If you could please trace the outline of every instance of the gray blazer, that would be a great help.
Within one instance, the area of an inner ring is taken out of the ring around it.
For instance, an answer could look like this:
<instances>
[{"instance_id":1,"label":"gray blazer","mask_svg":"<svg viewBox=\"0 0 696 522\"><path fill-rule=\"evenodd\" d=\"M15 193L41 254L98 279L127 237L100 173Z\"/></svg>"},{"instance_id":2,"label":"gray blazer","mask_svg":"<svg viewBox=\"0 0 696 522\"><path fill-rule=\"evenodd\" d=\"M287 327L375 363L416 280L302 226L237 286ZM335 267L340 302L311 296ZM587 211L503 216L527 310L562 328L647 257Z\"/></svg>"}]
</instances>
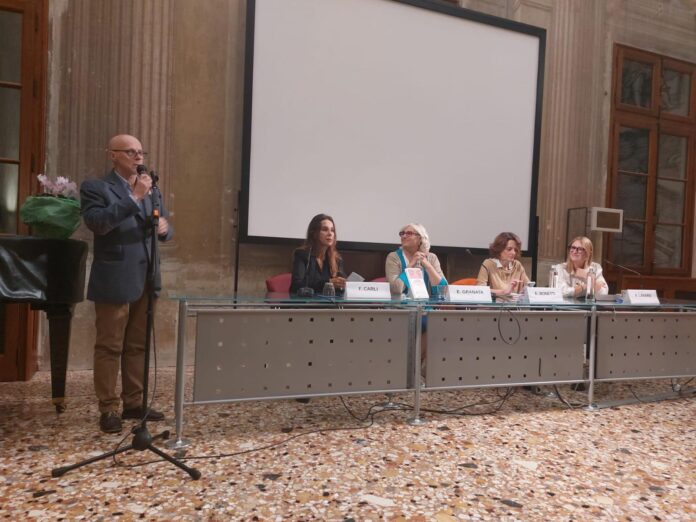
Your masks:
<instances>
[{"instance_id":1,"label":"gray blazer","mask_svg":"<svg viewBox=\"0 0 696 522\"><path fill-rule=\"evenodd\" d=\"M151 216L153 206L152 195L147 196L143 201L144 210L131 198L128 190L115 171L111 171L104 178L85 180L80 187L82 216L86 225L94 234L94 253L88 285L87 298L95 302L119 304L131 303L140 298L145 287L147 267L151 246L151 226L145 216ZM155 264L155 290L157 294L161 288L159 258ZM173 230L170 222L168 233L157 238L161 241L166 241L172 238ZM159 203L160 215L166 217L168 214L161 200Z\"/></svg>"}]
</instances>

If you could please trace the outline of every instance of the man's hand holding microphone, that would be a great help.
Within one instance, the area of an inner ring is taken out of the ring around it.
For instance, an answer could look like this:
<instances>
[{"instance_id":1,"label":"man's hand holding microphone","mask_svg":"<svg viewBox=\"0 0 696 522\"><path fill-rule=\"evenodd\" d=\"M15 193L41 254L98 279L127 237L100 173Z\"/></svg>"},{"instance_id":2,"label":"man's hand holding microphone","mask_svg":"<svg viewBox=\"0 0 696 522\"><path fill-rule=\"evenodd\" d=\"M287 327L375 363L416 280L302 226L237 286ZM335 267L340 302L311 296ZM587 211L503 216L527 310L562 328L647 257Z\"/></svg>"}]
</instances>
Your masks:
<instances>
[{"instance_id":1,"label":"man's hand holding microphone","mask_svg":"<svg viewBox=\"0 0 696 522\"><path fill-rule=\"evenodd\" d=\"M129 180L133 196L139 204L151 191L153 182L152 178L147 172L147 168L143 165L138 165L137 173L132 175ZM161 236L166 235L169 229L168 221L164 216L159 216L157 234Z\"/></svg>"}]
</instances>

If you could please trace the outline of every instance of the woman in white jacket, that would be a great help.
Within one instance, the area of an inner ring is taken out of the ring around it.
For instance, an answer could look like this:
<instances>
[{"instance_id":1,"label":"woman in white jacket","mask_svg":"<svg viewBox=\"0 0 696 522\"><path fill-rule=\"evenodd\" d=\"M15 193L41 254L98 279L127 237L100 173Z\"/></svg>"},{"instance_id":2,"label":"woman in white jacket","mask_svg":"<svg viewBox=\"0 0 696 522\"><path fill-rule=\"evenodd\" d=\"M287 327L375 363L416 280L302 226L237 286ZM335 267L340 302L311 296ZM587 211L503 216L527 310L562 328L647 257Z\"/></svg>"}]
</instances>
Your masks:
<instances>
[{"instance_id":1,"label":"woman in white jacket","mask_svg":"<svg viewBox=\"0 0 696 522\"><path fill-rule=\"evenodd\" d=\"M609 290L605 279L602 274L602 269L600 264L592 261L593 253L593 245L589 238L582 236L578 236L572 240L568 248L568 254L566 262L557 265L558 279L559 285L565 297L580 297L586 295L586 288L588 271L593 270L595 274L594 290L596 295L607 295Z\"/></svg>"}]
</instances>

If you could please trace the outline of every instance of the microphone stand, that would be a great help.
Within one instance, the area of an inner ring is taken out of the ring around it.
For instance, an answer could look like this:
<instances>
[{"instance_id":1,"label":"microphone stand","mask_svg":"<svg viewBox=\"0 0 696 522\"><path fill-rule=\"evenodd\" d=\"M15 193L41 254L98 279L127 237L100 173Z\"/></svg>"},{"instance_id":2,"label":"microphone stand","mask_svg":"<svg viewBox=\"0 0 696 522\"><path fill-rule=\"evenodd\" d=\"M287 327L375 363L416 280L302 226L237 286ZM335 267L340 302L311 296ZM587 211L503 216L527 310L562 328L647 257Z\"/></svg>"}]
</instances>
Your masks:
<instances>
[{"instance_id":1,"label":"microphone stand","mask_svg":"<svg viewBox=\"0 0 696 522\"><path fill-rule=\"evenodd\" d=\"M298 297L314 297L314 289L308 286L308 273L311 261L312 251L311 245L308 252L307 264L306 262L304 277L304 286L298 289L297 293Z\"/></svg>"},{"instance_id":2,"label":"microphone stand","mask_svg":"<svg viewBox=\"0 0 696 522\"><path fill-rule=\"evenodd\" d=\"M148 395L150 352L152 333L154 329L154 312L153 308L155 295L155 269L158 258L157 231L159 220L159 203L161 199L161 194L157 185L158 178L155 172L151 170L152 186L151 190L152 212L150 227L151 237L151 248L148 260L146 281L147 305L144 370L143 383L142 406L143 417L139 424L132 429L133 437L131 444L116 449L71 465L55 468L51 472L52 477L59 477L70 471L133 449L140 451L149 450L165 460L173 464L189 474L193 480L198 480L202 474L197 469L189 467L182 462L154 446L153 441L159 439L165 440L169 438L170 432L166 430L152 437L147 428L147 416L149 412Z\"/></svg>"},{"instance_id":3,"label":"microphone stand","mask_svg":"<svg viewBox=\"0 0 696 522\"><path fill-rule=\"evenodd\" d=\"M620 280L621 284L619 286L623 287L623 273L628 272L638 276L638 277L642 278L644 276L640 272L617 263L612 262L608 259L604 259L605 263L620 270L620 274L621 278ZM642 279L640 280L641 290L643 287L643 283Z\"/></svg>"}]
</instances>

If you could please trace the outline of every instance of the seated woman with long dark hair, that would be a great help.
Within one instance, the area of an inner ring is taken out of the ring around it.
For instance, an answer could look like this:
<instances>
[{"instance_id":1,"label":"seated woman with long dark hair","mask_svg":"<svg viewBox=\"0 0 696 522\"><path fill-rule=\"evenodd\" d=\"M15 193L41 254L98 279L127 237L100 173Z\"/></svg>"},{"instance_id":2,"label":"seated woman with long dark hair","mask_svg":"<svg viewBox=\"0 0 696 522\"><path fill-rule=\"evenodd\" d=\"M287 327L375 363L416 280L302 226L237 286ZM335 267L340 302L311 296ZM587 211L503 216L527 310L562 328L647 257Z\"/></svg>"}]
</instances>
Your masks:
<instances>
[{"instance_id":1,"label":"seated woman with long dark hair","mask_svg":"<svg viewBox=\"0 0 696 522\"><path fill-rule=\"evenodd\" d=\"M337 290L342 291L345 287L345 275L343 269L343 262L340 254L336 248L336 231L334 222L332 217L325 214L318 214L312 218L308 226L306 238L304 244L294 251L293 257L292 276L290 290L290 294L296 294L300 288L312 288L315 293L321 293L326 283L331 282Z\"/></svg>"}]
</instances>

